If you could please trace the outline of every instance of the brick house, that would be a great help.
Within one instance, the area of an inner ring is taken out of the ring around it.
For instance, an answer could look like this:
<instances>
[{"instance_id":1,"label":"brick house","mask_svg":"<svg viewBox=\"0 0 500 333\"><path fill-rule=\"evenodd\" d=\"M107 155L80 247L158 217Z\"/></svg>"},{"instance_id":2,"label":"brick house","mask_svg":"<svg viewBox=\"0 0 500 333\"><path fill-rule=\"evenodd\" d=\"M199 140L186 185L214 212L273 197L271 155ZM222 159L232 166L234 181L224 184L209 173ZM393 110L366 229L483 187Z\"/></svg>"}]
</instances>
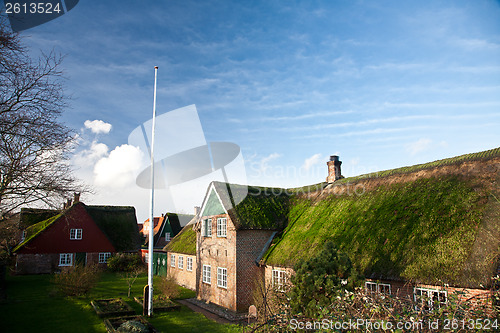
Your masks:
<instances>
[{"instance_id":1,"label":"brick house","mask_svg":"<svg viewBox=\"0 0 500 333\"><path fill-rule=\"evenodd\" d=\"M285 226L288 207L288 196L284 191L278 190L247 186L230 185L220 182L211 182L201 208L200 217L195 227L197 236L196 253L198 271L197 288L197 297L202 300L213 303L234 311L246 311L252 303L252 293L254 284L263 279L264 269L258 265L258 261L266 245L270 243L276 232ZM236 205L232 204L236 201L240 202Z\"/></svg>"},{"instance_id":2,"label":"brick house","mask_svg":"<svg viewBox=\"0 0 500 333\"><path fill-rule=\"evenodd\" d=\"M78 201L62 211L45 212L45 214L30 214L30 225L23 232L22 242L13 249L16 260L16 274L35 274L50 273L79 263L84 264L96 264L105 265L109 257L115 252L138 252L140 245L140 237L137 226L134 207L92 206L88 206ZM48 214L53 216L39 221L34 217L43 218Z\"/></svg>"},{"instance_id":3,"label":"brick house","mask_svg":"<svg viewBox=\"0 0 500 333\"><path fill-rule=\"evenodd\" d=\"M327 163L329 173L325 182L302 188L289 189L267 188L212 182L207 190L200 213L193 228L185 231L188 236L181 243L190 248L189 252L175 250L167 247L170 273L195 284L198 299L216 304L233 311L246 311L252 302L252 292L256 282L263 282L279 289L288 281L298 260L307 259L318 253L326 240L332 240L340 250L347 253L359 271L366 277L365 288L367 292L385 293L415 300L427 299L430 307L446 303L451 292L463 299L471 298L482 299L491 297L492 277L500 273L500 202L494 198L500 198L500 147L489 151L465 155L439 161L350 178L342 177L339 158L333 155ZM192 254L196 251L196 278L177 275L179 254Z\"/></svg>"}]
</instances>

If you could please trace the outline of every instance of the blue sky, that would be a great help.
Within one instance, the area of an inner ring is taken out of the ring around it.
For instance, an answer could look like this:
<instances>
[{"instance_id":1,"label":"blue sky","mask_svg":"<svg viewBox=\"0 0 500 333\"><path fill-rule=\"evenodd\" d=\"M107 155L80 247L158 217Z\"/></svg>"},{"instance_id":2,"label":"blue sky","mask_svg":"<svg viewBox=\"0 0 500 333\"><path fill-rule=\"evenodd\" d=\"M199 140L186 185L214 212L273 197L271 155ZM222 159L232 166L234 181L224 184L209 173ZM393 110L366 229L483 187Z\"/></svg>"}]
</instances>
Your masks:
<instances>
[{"instance_id":1,"label":"blue sky","mask_svg":"<svg viewBox=\"0 0 500 333\"><path fill-rule=\"evenodd\" d=\"M192 104L196 105L207 142L221 141L237 143L241 148L248 184L289 187L324 182L328 155L340 154L344 177L420 163L500 147L500 2L489 0L463 1L360 1L167 1L163 2L127 1L82 1L63 17L21 33L34 52L55 50L66 55L63 65L67 79L67 91L73 98L63 120L79 133L81 145L74 160L79 175L96 188L96 195L83 197L87 203L135 205L139 220L147 219L148 195L134 185L135 160L140 154L126 141L132 130L152 117L154 66L159 66L157 112L162 113ZM200 204L207 188L191 187L175 209L185 212ZM156 215L169 209L159 199L156 203Z\"/></svg>"}]
</instances>

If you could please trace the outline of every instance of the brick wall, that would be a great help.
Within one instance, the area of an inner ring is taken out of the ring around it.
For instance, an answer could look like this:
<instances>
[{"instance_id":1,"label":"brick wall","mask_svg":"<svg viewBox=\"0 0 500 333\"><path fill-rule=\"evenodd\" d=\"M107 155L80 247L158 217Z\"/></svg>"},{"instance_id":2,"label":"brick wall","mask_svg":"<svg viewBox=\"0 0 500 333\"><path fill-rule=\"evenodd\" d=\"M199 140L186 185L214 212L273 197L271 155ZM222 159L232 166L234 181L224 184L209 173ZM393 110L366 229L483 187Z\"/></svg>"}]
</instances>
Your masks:
<instances>
[{"instance_id":1,"label":"brick wall","mask_svg":"<svg viewBox=\"0 0 500 333\"><path fill-rule=\"evenodd\" d=\"M255 284L261 282L264 277L265 272L263 267L260 267L255 263L273 232L268 230L241 230L237 232L236 245L237 291L237 311L247 311L249 306L253 303L253 292Z\"/></svg>"},{"instance_id":2,"label":"brick wall","mask_svg":"<svg viewBox=\"0 0 500 333\"><path fill-rule=\"evenodd\" d=\"M196 271L197 267L196 260L196 256L173 252L167 252L167 276L175 279L176 283L184 287L192 290L196 290ZM187 262L190 257L193 263L191 272L188 270ZM176 266L172 267L171 255L175 255L175 265ZM183 265L181 269L179 266L179 257L182 257L183 261Z\"/></svg>"},{"instance_id":3,"label":"brick wall","mask_svg":"<svg viewBox=\"0 0 500 333\"><path fill-rule=\"evenodd\" d=\"M237 311L236 298L236 231L233 223L227 214L223 214L208 217L212 219L212 237L204 237L201 228L197 233L197 283L197 298L201 300L219 305L229 309L233 311ZM227 288L217 286L217 267L227 268ZM217 218L227 218L227 237L217 237ZM203 265L209 265L211 268L211 283L207 284L202 281Z\"/></svg>"},{"instance_id":4,"label":"brick wall","mask_svg":"<svg viewBox=\"0 0 500 333\"><path fill-rule=\"evenodd\" d=\"M54 272L58 266L59 260L59 254L16 254L16 274L48 274Z\"/></svg>"},{"instance_id":5,"label":"brick wall","mask_svg":"<svg viewBox=\"0 0 500 333\"><path fill-rule=\"evenodd\" d=\"M21 275L26 274L49 274L58 271L62 269L59 265L59 253L39 254L29 254L17 253L16 256L16 273ZM86 261L87 265L92 264L97 264L103 268L107 266L107 264L99 264L99 253L86 253ZM75 265L75 254L73 254L73 265Z\"/></svg>"}]
</instances>

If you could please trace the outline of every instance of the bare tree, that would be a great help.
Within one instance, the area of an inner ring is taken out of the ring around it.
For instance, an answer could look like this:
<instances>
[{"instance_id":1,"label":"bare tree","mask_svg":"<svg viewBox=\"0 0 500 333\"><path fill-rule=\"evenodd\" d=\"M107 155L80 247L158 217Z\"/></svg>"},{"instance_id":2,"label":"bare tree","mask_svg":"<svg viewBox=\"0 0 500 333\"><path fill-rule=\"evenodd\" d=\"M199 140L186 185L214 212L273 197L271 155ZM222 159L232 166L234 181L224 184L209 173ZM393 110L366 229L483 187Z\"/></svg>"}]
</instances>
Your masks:
<instances>
[{"instance_id":1,"label":"bare tree","mask_svg":"<svg viewBox=\"0 0 500 333\"><path fill-rule=\"evenodd\" d=\"M38 203L53 207L58 206L72 191L81 191L80 185L73 176L68 156L74 147L75 139L74 133L60 122L60 117L66 105L62 82L62 72L60 68L62 57L54 53L42 54L38 60L32 60L27 51L22 45L18 34L11 32L4 18L0 20L0 211L1 217L23 205Z\"/></svg>"}]
</instances>

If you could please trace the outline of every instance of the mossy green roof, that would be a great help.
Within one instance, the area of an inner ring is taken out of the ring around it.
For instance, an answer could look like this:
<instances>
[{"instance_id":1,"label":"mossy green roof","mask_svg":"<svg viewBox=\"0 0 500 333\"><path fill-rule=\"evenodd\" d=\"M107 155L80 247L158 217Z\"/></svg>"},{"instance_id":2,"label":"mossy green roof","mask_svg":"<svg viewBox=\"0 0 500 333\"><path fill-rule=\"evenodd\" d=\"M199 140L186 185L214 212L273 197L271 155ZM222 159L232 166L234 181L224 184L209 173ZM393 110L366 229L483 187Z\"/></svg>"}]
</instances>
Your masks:
<instances>
[{"instance_id":1,"label":"mossy green roof","mask_svg":"<svg viewBox=\"0 0 500 333\"><path fill-rule=\"evenodd\" d=\"M173 252L186 254L191 255L196 255L196 232L193 228L193 224L188 224L164 247L164 251L169 251Z\"/></svg>"},{"instance_id":2,"label":"mossy green roof","mask_svg":"<svg viewBox=\"0 0 500 333\"><path fill-rule=\"evenodd\" d=\"M500 181L498 157L500 157L500 149L461 156L418 166L398 169L377 174L378 178L387 177L378 182L376 186L358 195L353 192L338 194L321 191L323 186L318 186L314 195L302 189L296 190L290 201L287 227L275 239L263 258L264 263L292 267L301 259L305 259L318 252L326 240L333 240L342 251L347 252L358 269L368 277L379 279L393 279L410 280L426 283L446 283L463 287L477 287L489 284L489 278L496 273L500 258L498 254L500 249L500 202L494 198L500 198L500 190L497 185ZM400 179L411 171L420 171L455 165L454 172L428 172L426 176ZM350 183L366 184L371 177L358 177L345 182L335 182L334 186ZM474 162L473 167L481 171L471 174L461 169L465 162ZM400 177L397 182L391 176Z\"/></svg>"},{"instance_id":3,"label":"mossy green roof","mask_svg":"<svg viewBox=\"0 0 500 333\"><path fill-rule=\"evenodd\" d=\"M24 241L17 245L13 250L13 252L15 252L24 246L36 237L45 230L47 229L57 221L63 214L64 213L60 213L40 222L34 224L28 227L25 231L25 237Z\"/></svg>"},{"instance_id":4,"label":"mossy green roof","mask_svg":"<svg viewBox=\"0 0 500 333\"><path fill-rule=\"evenodd\" d=\"M46 220L61 213L61 210L46 209L26 208L22 208L20 212L20 217L19 226L21 229L25 229L33 225Z\"/></svg>"},{"instance_id":5,"label":"mossy green roof","mask_svg":"<svg viewBox=\"0 0 500 333\"><path fill-rule=\"evenodd\" d=\"M222 205L228 213L237 229L256 229L277 230L281 229L286 225L289 207L289 197L288 193L285 189L277 188L269 188L253 186L231 184L220 182L213 182L214 187L221 201ZM217 196L210 195L208 204L215 206L209 202L212 197L215 201Z\"/></svg>"}]
</instances>

